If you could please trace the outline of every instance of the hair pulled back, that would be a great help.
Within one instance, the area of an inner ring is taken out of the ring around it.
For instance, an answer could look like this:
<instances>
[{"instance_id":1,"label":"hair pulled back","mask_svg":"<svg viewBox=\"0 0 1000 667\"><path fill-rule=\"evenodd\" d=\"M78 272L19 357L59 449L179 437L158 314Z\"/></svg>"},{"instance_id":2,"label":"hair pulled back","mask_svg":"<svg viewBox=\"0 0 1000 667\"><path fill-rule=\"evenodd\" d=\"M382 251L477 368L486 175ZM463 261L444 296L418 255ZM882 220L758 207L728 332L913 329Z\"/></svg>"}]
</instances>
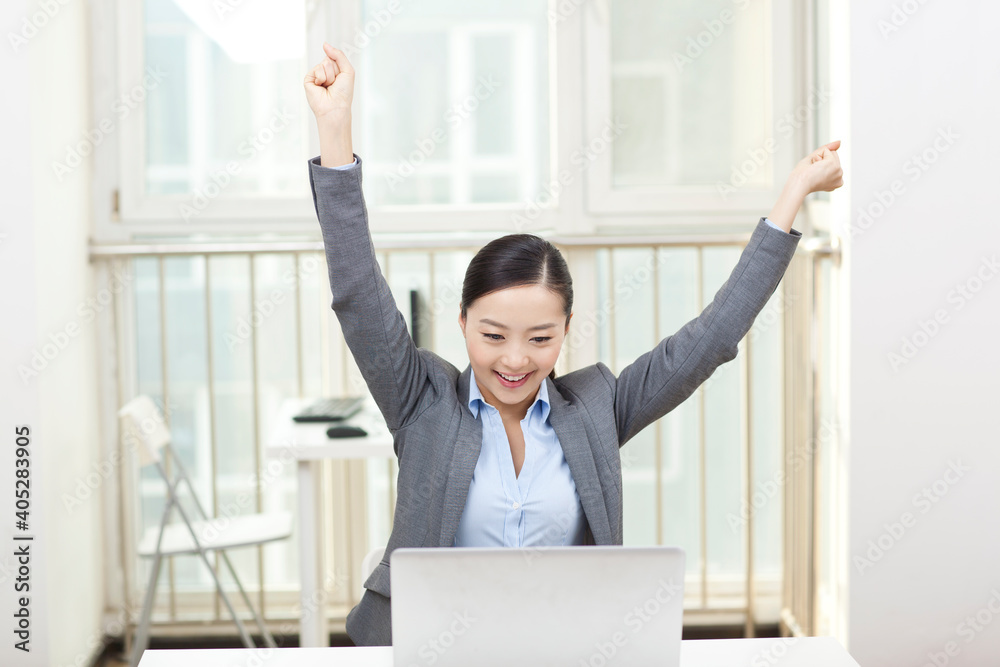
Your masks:
<instances>
[{"instance_id":1,"label":"hair pulled back","mask_svg":"<svg viewBox=\"0 0 1000 667\"><path fill-rule=\"evenodd\" d=\"M468 309L479 298L496 291L513 287L540 285L554 292L563 299L565 317L568 325L573 303L572 280L565 260L559 250L548 241L532 234L511 234L493 240L480 249L468 266L464 280L461 299L461 316L466 319ZM555 379L555 369L548 376Z\"/></svg>"}]
</instances>

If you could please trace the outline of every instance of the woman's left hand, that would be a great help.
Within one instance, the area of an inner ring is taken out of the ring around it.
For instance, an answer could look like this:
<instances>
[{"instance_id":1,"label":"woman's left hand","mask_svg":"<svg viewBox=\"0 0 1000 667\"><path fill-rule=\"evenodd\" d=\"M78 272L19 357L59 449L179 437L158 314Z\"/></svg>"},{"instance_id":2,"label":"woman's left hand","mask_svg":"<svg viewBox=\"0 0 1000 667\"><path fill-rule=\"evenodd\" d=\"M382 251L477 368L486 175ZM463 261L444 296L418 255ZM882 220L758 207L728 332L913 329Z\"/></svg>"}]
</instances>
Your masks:
<instances>
[{"instance_id":1,"label":"woman's left hand","mask_svg":"<svg viewBox=\"0 0 1000 667\"><path fill-rule=\"evenodd\" d=\"M789 178L790 181L794 181L804 190L804 194L821 191L831 191L843 186L843 172L837 152L841 144L841 140L836 140L815 150L800 161L793 170Z\"/></svg>"}]
</instances>

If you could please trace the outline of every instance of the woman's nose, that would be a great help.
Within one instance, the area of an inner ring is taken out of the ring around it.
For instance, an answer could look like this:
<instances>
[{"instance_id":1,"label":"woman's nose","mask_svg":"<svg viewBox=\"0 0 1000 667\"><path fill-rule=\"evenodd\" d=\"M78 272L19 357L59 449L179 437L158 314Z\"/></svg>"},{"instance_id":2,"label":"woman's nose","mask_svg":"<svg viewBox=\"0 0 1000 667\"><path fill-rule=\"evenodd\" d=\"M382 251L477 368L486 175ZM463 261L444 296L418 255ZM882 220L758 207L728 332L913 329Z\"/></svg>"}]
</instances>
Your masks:
<instances>
[{"instance_id":1,"label":"woman's nose","mask_svg":"<svg viewBox=\"0 0 1000 667\"><path fill-rule=\"evenodd\" d=\"M515 371L520 370L529 363L529 356L524 352L522 347L518 344L514 343L507 348L501 358L508 370Z\"/></svg>"}]
</instances>

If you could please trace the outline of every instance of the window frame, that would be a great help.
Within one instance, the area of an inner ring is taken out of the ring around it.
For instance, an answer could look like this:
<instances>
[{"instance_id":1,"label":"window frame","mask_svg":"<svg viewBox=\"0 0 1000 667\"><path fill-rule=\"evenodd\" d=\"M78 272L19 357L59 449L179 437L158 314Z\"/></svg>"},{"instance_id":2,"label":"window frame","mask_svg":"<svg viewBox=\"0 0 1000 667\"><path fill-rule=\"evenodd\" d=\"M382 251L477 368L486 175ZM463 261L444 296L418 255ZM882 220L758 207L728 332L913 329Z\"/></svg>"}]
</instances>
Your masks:
<instances>
[{"instance_id":1,"label":"window frame","mask_svg":"<svg viewBox=\"0 0 1000 667\"><path fill-rule=\"evenodd\" d=\"M717 194L673 188L613 190L610 151L604 151L585 171L573 164L573 156L604 128L610 108L610 33L600 22L601 9L594 3L577 4L569 13L558 13L556 0L549 0L549 172L540 196L533 202L452 206L369 206L373 235L405 233L444 238L471 233L614 234L676 228L680 231L744 232L769 211L799 153L806 151L814 119L810 118L774 155L772 188L734 194L724 203ZM219 235L237 237L314 238L317 232L315 210L310 197L219 197L192 222L183 222L177 211L177 199L142 194L144 157L145 107L140 104L95 151L95 235L98 242L130 242L142 237L194 236L203 240ZM113 38L94 41L94 118L105 116L121 90L143 76L143 3L105 0L94 4L92 18L95 29L115 25ZM771 109L791 108L805 88L810 59L792 57L813 45L811 37L794 29L810 27L790 0L771 0L772 90ZM353 45L362 13L361 0L339 3L318 2L307 8L307 53L319 53L323 41ZM318 154L318 136L303 96L298 120L306 124L310 156ZM353 114L354 151L364 156L363 140L371 132L362 113ZM361 100L366 80L359 76L354 94ZM99 73L114 70L115 79L109 83ZM303 180L309 177L303 163Z\"/></svg>"},{"instance_id":2,"label":"window frame","mask_svg":"<svg viewBox=\"0 0 1000 667\"><path fill-rule=\"evenodd\" d=\"M782 189L784 177L796 163L796 143L794 135L791 141L779 142L770 162L769 188L743 188L722 200L714 185L696 186L660 186L613 188L613 151L607 150L598 153L587 173L587 210L596 216L639 216L652 213L664 214L678 220L693 221L700 226L723 221L753 220L770 209ZM770 45L768 56L771 66L767 77L772 93L768 103L767 127L774 127L775 109L792 109L796 95L794 91L795 73L794 69L793 10L791 0L767 0L770 17L769 33L759 37ZM585 25L587 82L586 103L588 136L596 138L612 114L611 45L610 27L596 11L589 11ZM628 224L640 228L652 225L663 226L662 217L632 219ZM621 224L621 220L612 219L603 224L610 227Z\"/></svg>"}]
</instances>

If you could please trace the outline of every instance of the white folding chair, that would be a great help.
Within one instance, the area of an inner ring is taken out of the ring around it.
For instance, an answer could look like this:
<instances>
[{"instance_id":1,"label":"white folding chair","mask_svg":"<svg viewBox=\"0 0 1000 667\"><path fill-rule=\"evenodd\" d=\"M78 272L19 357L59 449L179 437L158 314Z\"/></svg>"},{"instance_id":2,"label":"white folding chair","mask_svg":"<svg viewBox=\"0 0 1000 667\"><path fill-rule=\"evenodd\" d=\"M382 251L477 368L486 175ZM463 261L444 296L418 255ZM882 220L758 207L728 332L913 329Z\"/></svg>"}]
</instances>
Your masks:
<instances>
[{"instance_id":1,"label":"white folding chair","mask_svg":"<svg viewBox=\"0 0 1000 667\"><path fill-rule=\"evenodd\" d=\"M227 566L268 647L275 648L276 643L247 596L226 553L226 549L263 544L289 537L292 529L292 516L290 512L277 512L243 515L220 520L208 517L199 501L185 469L170 444L170 434L158 409L147 395L139 395L121 408L118 414L122 421L122 434L137 441L140 468L154 463L167 485L167 502L158 528L149 527L136 549L141 557L154 559L140 620L130 661L130 667L136 667L147 644L150 619L161 562L164 556L199 554L209 569L218 592L232 617L247 648L256 647L225 593L207 555L208 551L217 551ZM182 481L186 483L201 518L190 519L179 502L177 492ZM175 478L171 480L161 458L162 451L167 452L177 470ZM168 523L168 517L175 506L184 523Z\"/></svg>"}]
</instances>

